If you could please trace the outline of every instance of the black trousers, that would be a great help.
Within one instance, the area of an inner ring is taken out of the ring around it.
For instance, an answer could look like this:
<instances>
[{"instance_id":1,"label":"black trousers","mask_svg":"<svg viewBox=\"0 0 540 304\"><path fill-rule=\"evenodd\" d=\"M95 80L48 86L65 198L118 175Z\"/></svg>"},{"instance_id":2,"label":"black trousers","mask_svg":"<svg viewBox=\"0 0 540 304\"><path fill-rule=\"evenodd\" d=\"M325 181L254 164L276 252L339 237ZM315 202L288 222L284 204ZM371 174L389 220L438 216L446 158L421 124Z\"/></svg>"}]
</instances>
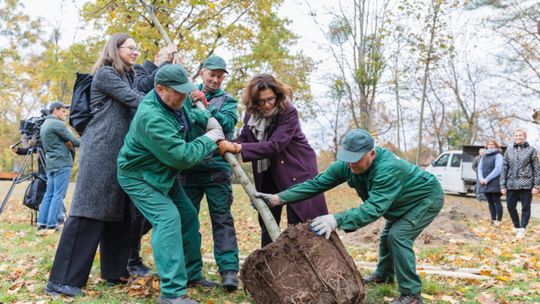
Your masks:
<instances>
[{"instance_id":1,"label":"black trousers","mask_svg":"<svg viewBox=\"0 0 540 304\"><path fill-rule=\"evenodd\" d=\"M531 212L531 206L532 194L531 189L521 189L519 190L507 190L507 208L515 228L526 228L528 224L530 218ZM517 211L517 202L521 200L522 206L521 222Z\"/></svg>"},{"instance_id":2,"label":"black trousers","mask_svg":"<svg viewBox=\"0 0 540 304\"><path fill-rule=\"evenodd\" d=\"M129 255L130 241L130 227L129 206L125 207L124 221L120 222L108 222L81 217L70 216L65 224L57 249L50 275L49 280L51 282L73 286L82 287L86 285L95 255L98 244L100 249L100 255L101 277L106 280L113 280L129 276L126 267Z\"/></svg>"},{"instance_id":3,"label":"black trousers","mask_svg":"<svg viewBox=\"0 0 540 304\"><path fill-rule=\"evenodd\" d=\"M491 221L502 221L503 209L501 201L501 193L484 193L487 199L488 204L491 217Z\"/></svg>"},{"instance_id":4,"label":"black trousers","mask_svg":"<svg viewBox=\"0 0 540 304\"><path fill-rule=\"evenodd\" d=\"M129 257L128 262L128 266L133 266L140 265L143 263L142 259L140 255L141 241L142 237L149 232L152 228L151 224L130 201L131 211L131 235Z\"/></svg>"},{"instance_id":5,"label":"black trousers","mask_svg":"<svg viewBox=\"0 0 540 304\"><path fill-rule=\"evenodd\" d=\"M274 194L280 192L277 187L269 170L268 170L263 173L263 180L261 192L266 193L270 193ZM261 228L261 248L264 247L272 242L272 240L269 235L266 226L265 226L261 216L259 214L259 224ZM297 224L301 222L301 220L290 206L286 205L287 215L287 222L290 226L292 224ZM278 225L280 224L281 217L283 206L276 206L278 207L269 208L272 214Z\"/></svg>"}]
</instances>

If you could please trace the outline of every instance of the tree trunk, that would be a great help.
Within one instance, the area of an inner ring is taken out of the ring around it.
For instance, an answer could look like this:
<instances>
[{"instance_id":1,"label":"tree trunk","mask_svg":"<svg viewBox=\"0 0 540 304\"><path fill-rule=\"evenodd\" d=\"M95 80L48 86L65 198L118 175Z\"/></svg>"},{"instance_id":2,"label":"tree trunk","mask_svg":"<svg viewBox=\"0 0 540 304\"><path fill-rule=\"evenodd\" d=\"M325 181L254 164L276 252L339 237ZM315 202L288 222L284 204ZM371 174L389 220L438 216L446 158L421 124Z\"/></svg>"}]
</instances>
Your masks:
<instances>
[{"instance_id":1,"label":"tree trunk","mask_svg":"<svg viewBox=\"0 0 540 304\"><path fill-rule=\"evenodd\" d=\"M420 108L420 113L418 129L418 139L416 155L416 160L415 162L417 166L420 165L421 152L422 142L423 122L424 108L426 97L427 87L427 83L429 76L429 70L432 57L433 48L433 44L435 36L437 19L439 11L440 4L434 4L435 0L432 4L434 9L433 14L432 25L430 33L430 39L428 51L425 64L423 81L422 82L423 87L422 92Z\"/></svg>"}]
</instances>

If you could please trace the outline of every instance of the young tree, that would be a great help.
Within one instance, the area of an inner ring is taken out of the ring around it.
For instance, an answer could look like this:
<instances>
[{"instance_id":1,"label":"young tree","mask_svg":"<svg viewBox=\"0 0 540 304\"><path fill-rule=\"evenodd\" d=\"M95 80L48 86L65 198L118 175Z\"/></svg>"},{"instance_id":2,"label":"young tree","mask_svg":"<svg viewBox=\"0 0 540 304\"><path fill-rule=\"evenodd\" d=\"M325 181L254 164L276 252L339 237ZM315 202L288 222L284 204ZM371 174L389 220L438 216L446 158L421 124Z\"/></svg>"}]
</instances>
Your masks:
<instances>
[{"instance_id":1,"label":"young tree","mask_svg":"<svg viewBox=\"0 0 540 304\"><path fill-rule=\"evenodd\" d=\"M304 100L310 100L307 78L313 65L310 59L300 53L292 53L289 47L295 44L297 38L287 27L290 21L277 15L275 11L284 0L219 0L215 1L205 0L194 1L188 0L134 0L120 1L97 0L85 5L83 10L85 19L93 23L95 27L108 33L119 32L129 32L141 45L143 58L151 58L163 45L162 37L155 25L147 14L146 6L151 5L159 21L173 41L178 44L179 52L194 75L205 59L216 52L225 50L233 56L229 63L231 75L226 89L236 95L242 89L250 76L262 72L273 73L292 86L297 98Z\"/></svg>"}]
</instances>

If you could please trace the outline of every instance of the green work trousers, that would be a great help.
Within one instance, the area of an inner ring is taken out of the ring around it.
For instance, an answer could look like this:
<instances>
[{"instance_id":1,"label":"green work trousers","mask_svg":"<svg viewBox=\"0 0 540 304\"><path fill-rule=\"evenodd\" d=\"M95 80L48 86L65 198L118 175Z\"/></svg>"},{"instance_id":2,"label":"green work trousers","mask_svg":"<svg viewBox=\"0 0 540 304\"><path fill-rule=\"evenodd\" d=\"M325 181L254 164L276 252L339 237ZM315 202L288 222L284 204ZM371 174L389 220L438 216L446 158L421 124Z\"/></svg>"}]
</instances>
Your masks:
<instances>
[{"instance_id":1,"label":"green work trousers","mask_svg":"<svg viewBox=\"0 0 540 304\"><path fill-rule=\"evenodd\" d=\"M214 244L214 257L221 274L227 271L233 271L238 272L239 268L238 247L233 218L230 209L233 200L232 196L231 175L230 171L216 171L212 172L185 172L182 177L184 188L191 201L199 213L202 197L206 195L212 225L212 229Z\"/></svg>"},{"instance_id":2,"label":"green work trousers","mask_svg":"<svg viewBox=\"0 0 540 304\"><path fill-rule=\"evenodd\" d=\"M145 217L154 226L151 241L155 262L160 280L161 295L165 298L174 298L179 297L187 293L187 282L201 279L202 258L200 250L201 246L201 241L199 233L199 223L196 210L193 206L181 185L177 179L167 196L143 180L126 176L118 173L118 182L130 197L135 205Z\"/></svg>"},{"instance_id":3,"label":"green work trousers","mask_svg":"<svg viewBox=\"0 0 540 304\"><path fill-rule=\"evenodd\" d=\"M400 293L405 294L415 294L421 292L422 283L420 278L416 271L416 259L413 247L414 241L420 234L433 220L442 208L444 203L444 196L441 192L425 199L415 208L424 208L423 212L415 212L414 208L398 220L394 221L387 220L380 237L379 252L379 261L375 273L378 277L386 279L392 279L396 276ZM415 216L407 216L410 214Z\"/></svg>"}]
</instances>

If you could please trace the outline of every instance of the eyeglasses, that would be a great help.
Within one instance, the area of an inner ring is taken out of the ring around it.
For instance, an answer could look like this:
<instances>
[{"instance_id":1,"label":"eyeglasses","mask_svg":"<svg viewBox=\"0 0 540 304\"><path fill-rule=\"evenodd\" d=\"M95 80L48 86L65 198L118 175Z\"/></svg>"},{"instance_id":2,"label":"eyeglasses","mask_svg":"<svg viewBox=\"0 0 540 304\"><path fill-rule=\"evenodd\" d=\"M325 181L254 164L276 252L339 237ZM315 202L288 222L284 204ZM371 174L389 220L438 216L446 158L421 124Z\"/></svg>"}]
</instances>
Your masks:
<instances>
[{"instance_id":1,"label":"eyeglasses","mask_svg":"<svg viewBox=\"0 0 540 304\"><path fill-rule=\"evenodd\" d=\"M126 47L122 46L118 47L119 48L124 48L128 49L133 53L138 53L140 52L138 48L133 46Z\"/></svg>"},{"instance_id":2,"label":"eyeglasses","mask_svg":"<svg viewBox=\"0 0 540 304\"><path fill-rule=\"evenodd\" d=\"M275 102L277 97L275 96L274 96L267 98L263 99L259 99L257 103L260 106L262 106L266 104L273 105Z\"/></svg>"}]
</instances>

